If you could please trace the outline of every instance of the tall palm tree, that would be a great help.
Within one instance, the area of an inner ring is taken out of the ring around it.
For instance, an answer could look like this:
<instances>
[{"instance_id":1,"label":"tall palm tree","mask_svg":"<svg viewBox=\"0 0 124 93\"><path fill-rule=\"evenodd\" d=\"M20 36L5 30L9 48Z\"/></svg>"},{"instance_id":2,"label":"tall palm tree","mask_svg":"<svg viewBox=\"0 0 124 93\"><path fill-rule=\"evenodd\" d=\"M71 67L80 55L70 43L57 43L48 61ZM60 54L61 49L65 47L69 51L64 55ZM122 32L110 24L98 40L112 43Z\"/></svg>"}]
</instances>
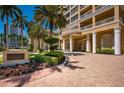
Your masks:
<instances>
[{"instance_id":1,"label":"tall palm tree","mask_svg":"<svg viewBox=\"0 0 124 93\"><path fill-rule=\"evenodd\" d=\"M42 26L45 25L45 29L50 29L50 38L52 38L52 34L53 30L60 29L60 30L66 27L67 23L66 17L64 15L64 11L68 10L66 8L62 8L64 7L60 5L46 5L48 6L44 5L43 6L39 6L35 7L37 9L34 11L35 13L34 19L35 18L37 22L39 22ZM50 48L52 46L50 43ZM49 47L50 51L51 51L51 50Z\"/></svg>"},{"instance_id":2,"label":"tall palm tree","mask_svg":"<svg viewBox=\"0 0 124 93\"><path fill-rule=\"evenodd\" d=\"M25 27L29 27L28 26L27 16L24 16L20 15L22 16L18 17L12 21L15 23L15 27L19 27L21 30L21 39L20 37L21 41L21 45L23 48L23 29L24 31Z\"/></svg>"},{"instance_id":3,"label":"tall palm tree","mask_svg":"<svg viewBox=\"0 0 124 93\"><path fill-rule=\"evenodd\" d=\"M5 30L6 36L6 49L7 51L9 46L8 45L8 28L9 22L9 18L13 18L12 19L15 17L19 17L22 13L21 11L17 6L13 5L0 5L0 18L3 22L6 21L5 25L6 23L6 32ZM7 20L4 20L5 19Z\"/></svg>"},{"instance_id":4,"label":"tall palm tree","mask_svg":"<svg viewBox=\"0 0 124 93\"><path fill-rule=\"evenodd\" d=\"M40 39L42 39L46 37L47 36L47 32L39 25L35 22L30 22L28 26L28 33L29 37L33 38L37 38L38 42L38 49L40 49Z\"/></svg>"},{"instance_id":5,"label":"tall palm tree","mask_svg":"<svg viewBox=\"0 0 124 93\"><path fill-rule=\"evenodd\" d=\"M34 7L37 9L33 12L35 12L35 14L34 18L39 22L40 22L41 25L45 25L45 29L50 29L50 34L52 34L53 30L58 29L58 28L61 29L65 28L67 24L67 21L63 13L63 11L67 10L60 5L59 6L57 5L42 5L44 6L40 6Z\"/></svg>"},{"instance_id":6,"label":"tall palm tree","mask_svg":"<svg viewBox=\"0 0 124 93\"><path fill-rule=\"evenodd\" d=\"M2 46L4 39L4 34L2 33L0 33L0 45Z\"/></svg>"}]
</instances>

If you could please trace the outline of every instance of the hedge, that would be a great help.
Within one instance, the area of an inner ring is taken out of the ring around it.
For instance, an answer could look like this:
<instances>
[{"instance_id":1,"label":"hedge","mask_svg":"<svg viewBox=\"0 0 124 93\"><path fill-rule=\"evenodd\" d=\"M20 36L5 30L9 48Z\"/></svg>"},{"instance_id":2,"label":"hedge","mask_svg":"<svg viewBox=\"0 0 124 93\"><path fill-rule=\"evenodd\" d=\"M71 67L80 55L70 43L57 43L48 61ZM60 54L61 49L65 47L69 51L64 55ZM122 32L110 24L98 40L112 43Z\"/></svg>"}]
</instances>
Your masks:
<instances>
[{"instance_id":1,"label":"hedge","mask_svg":"<svg viewBox=\"0 0 124 93\"><path fill-rule=\"evenodd\" d=\"M61 63L59 62L64 60L64 59L62 56L59 60L58 57L55 57L43 55L38 54L40 55L35 55L34 60L38 62L42 62L47 63L51 65L55 65Z\"/></svg>"},{"instance_id":2,"label":"hedge","mask_svg":"<svg viewBox=\"0 0 124 93\"><path fill-rule=\"evenodd\" d=\"M0 56L0 64L4 63L3 62L3 59L1 55Z\"/></svg>"},{"instance_id":3,"label":"hedge","mask_svg":"<svg viewBox=\"0 0 124 93\"><path fill-rule=\"evenodd\" d=\"M114 54L114 49L110 48L105 48L101 49L97 48L97 53L102 54Z\"/></svg>"}]
</instances>

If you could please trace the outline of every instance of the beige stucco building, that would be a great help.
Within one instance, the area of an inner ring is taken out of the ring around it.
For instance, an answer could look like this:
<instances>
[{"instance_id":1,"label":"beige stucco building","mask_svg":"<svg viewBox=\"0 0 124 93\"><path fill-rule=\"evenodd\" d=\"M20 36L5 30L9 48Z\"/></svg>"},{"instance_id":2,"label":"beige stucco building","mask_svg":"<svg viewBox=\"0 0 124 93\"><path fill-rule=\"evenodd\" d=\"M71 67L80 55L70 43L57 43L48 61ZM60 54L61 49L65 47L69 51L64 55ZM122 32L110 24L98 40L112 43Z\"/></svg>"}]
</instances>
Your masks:
<instances>
[{"instance_id":1,"label":"beige stucco building","mask_svg":"<svg viewBox=\"0 0 124 93\"><path fill-rule=\"evenodd\" d=\"M114 5L66 5L63 7L67 7L68 10L65 13L66 19L67 17L68 24L61 34L59 36L60 40L59 45L59 49L61 49L64 51L71 51L69 52L76 51L83 51L95 53L97 48L112 48L115 50L115 54L122 54L120 53L124 52L124 6Z\"/></svg>"}]
</instances>

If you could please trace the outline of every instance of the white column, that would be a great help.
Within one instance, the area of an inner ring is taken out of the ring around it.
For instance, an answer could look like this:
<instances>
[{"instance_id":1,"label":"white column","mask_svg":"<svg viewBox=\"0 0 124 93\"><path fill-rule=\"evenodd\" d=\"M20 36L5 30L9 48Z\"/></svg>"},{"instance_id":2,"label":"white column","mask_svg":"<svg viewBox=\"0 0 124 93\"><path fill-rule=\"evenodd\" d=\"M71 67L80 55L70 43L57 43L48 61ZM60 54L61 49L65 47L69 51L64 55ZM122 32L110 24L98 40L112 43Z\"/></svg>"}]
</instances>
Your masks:
<instances>
[{"instance_id":1,"label":"white column","mask_svg":"<svg viewBox=\"0 0 124 93\"><path fill-rule=\"evenodd\" d=\"M96 33L94 33L92 34L92 38L93 42L92 40L93 46L93 50L92 48L93 51L91 52L96 53Z\"/></svg>"},{"instance_id":2,"label":"white column","mask_svg":"<svg viewBox=\"0 0 124 93\"><path fill-rule=\"evenodd\" d=\"M65 51L65 39L63 39L63 51Z\"/></svg>"},{"instance_id":3,"label":"white column","mask_svg":"<svg viewBox=\"0 0 124 93\"><path fill-rule=\"evenodd\" d=\"M70 52L72 52L73 51L72 46L72 39L71 35L69 39L70 43Z\"/></svg>"},{"instance_id":4,"label":"white column","mask_svg":"<svg viewBox=\"0 0 124 93\"><path fill-rule=\"evenodd\" d=\"M115 51L115 55L120 55L121 53L121 32L120 28L115 28L114 31L114 43Z\"/></svg>"},{"instance_id":5,"label":"white column","mask_svg":"<svg viewBox=\"0 0 124 93\"><path fill-rule=\"evenodd\" d=\"M90 34L87 35L86 47L86 51L89 52L91 51L90 44Z\"/></svg>"},{"instance_id":6,"label":"white column","mask_svg":"<svg viewBox=\"0 0 124 93\"><path fill-rule=\"evenodd\" d=\"M31 44L31 38L29 36L29 44Z\"/></svg>"}]
</instances>

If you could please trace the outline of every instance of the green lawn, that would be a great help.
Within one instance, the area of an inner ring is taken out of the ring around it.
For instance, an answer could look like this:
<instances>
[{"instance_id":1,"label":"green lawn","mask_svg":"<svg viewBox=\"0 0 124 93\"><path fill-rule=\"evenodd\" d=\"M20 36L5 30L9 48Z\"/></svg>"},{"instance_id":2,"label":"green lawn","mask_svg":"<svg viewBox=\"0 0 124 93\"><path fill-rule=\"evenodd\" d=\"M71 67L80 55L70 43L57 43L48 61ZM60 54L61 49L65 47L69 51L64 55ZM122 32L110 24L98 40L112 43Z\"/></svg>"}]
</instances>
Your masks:
<instances>
[{"instance_id":1,"label":"green lawn","mask_svg":"<svg viewBox=\"0 0 124 93\"><path fill-rule=\"evenodd\" d=\"M0 64L3 63L2 54L0 54Z\"/></svg>"}]
</instances>

